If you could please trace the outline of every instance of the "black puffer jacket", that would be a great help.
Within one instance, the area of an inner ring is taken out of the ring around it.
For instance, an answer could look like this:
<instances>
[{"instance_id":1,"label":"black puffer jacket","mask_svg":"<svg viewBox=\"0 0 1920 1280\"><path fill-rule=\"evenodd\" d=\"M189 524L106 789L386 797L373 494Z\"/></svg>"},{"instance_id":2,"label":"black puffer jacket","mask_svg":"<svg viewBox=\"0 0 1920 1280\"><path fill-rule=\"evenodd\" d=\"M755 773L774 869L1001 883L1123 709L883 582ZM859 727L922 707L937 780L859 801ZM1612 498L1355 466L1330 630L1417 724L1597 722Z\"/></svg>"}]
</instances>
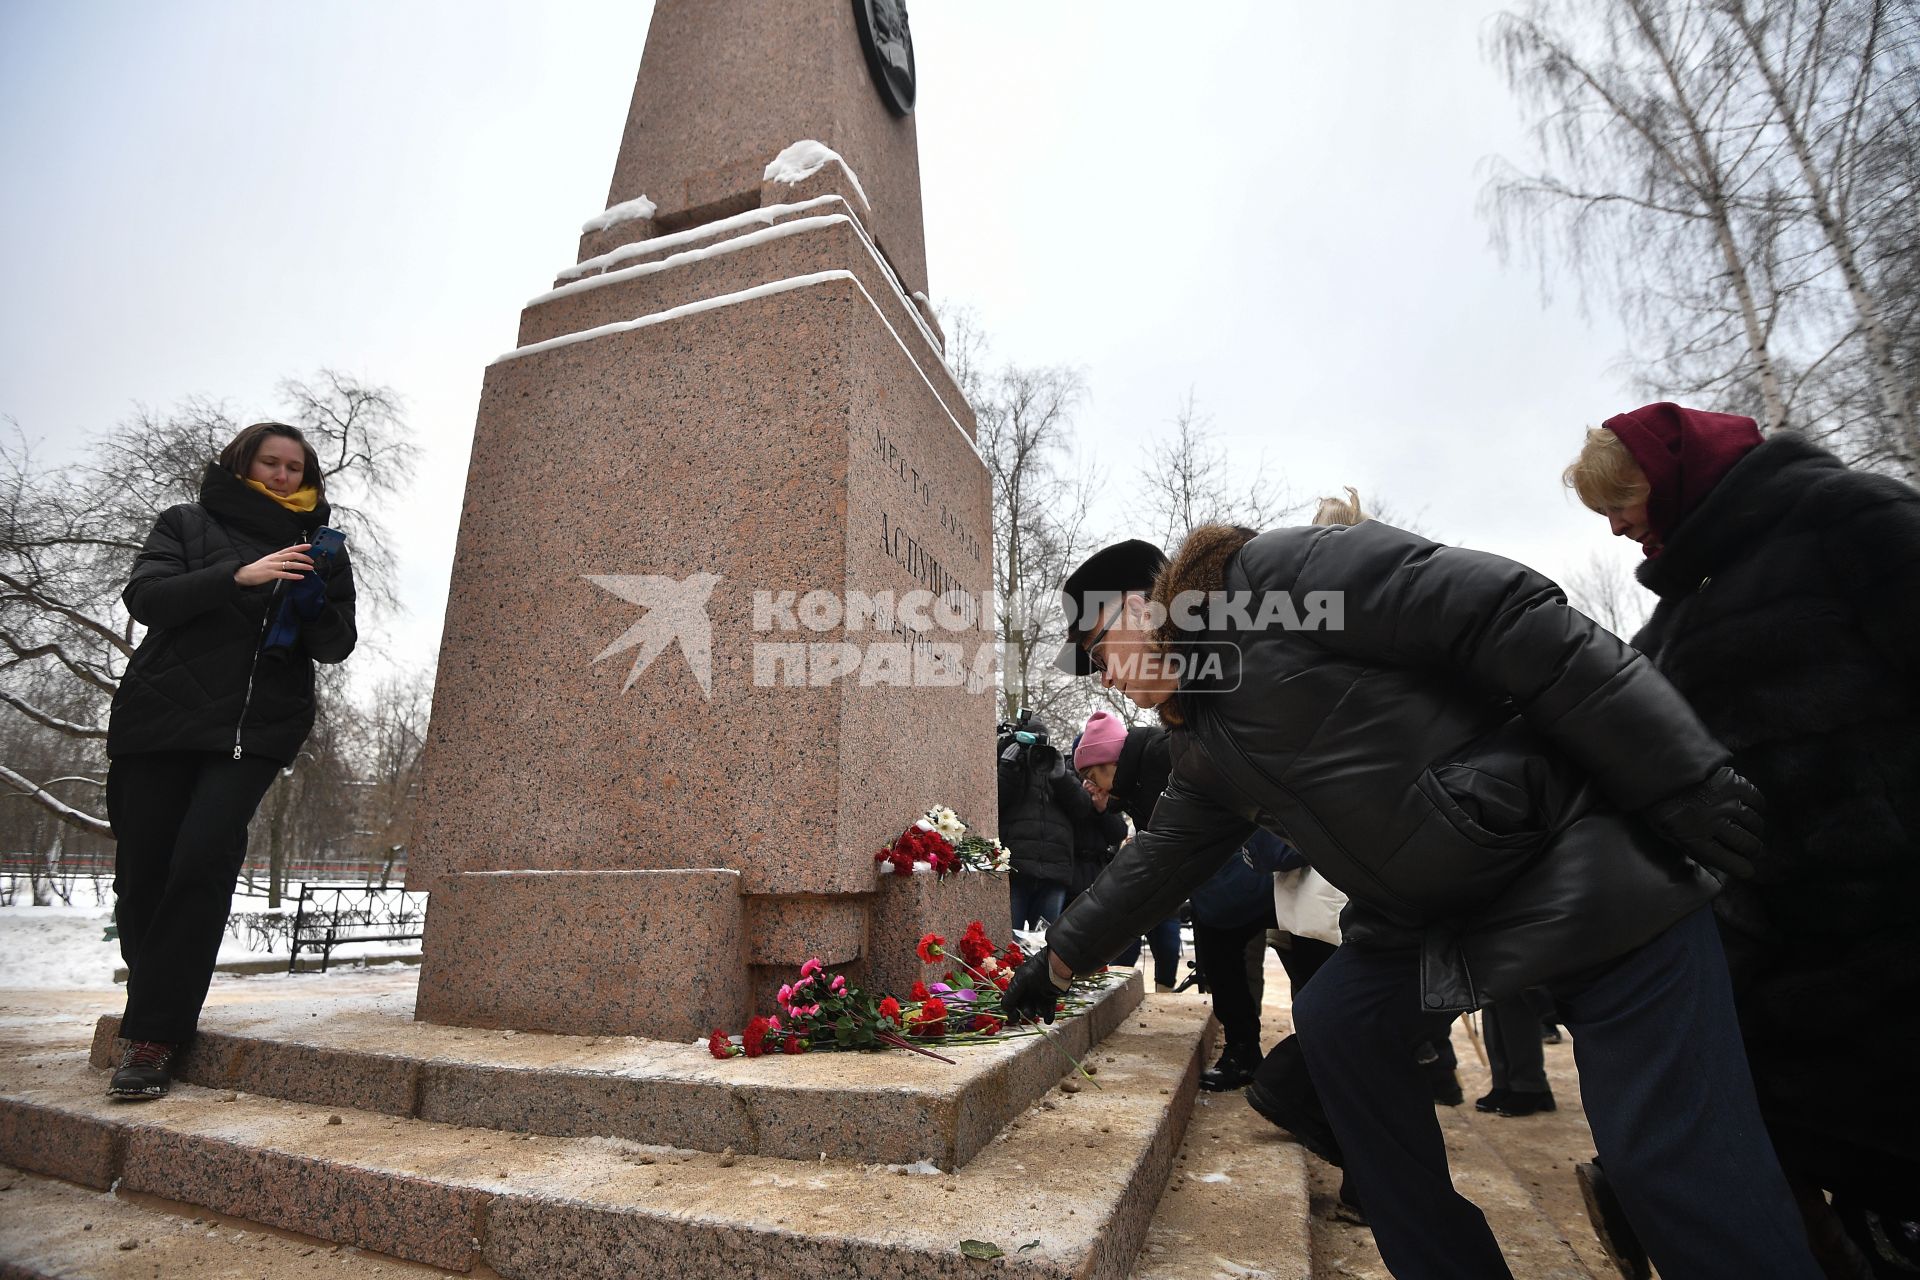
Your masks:
<instances>
[{"instance_id":1,"label":"black puffer jacket","mask_svg":"<svg viewBox=\"0 0 1920 1280\"><path fill-rule=\"evenodd\" d=\"M174 506L162 512L137 559L122 598L132 617L149 628L114 695L107 746L111 757L163 751L244 752L291 764L314 723L313 662L343 662L356 645L354 576L344 551L328 576L327 605L316 619L305 623L290 657L260 656L260 646L285 582L243 588L233 577L239 568L279 549L302 542L330 516L324 502L312 513L296 514L247 486L225 468L209 464L198 503Z\"/></svg>"},{"instance_id":2,"label":"black puffer jacket","mask_svg":"<svg viewBox=\"0 0 1920 1280\"><path fill-rule=\"evenodd\" d=\"M1920 1098L1914 1091L1912 1046L1920 1043L1920 493L1897 480L1849 471L1836 457L1785 432L1756 447L1729 472L1637 574L1661 601L1634 643L1650 655L1768 798L1768 857L1759 878L1731 884L1716 905L1733 972L1739 1011L1763 1105L1789 1162L1805 1168L1808 1147L1827 1187L1842 1190L1848 1177L1888 1186L1887 1158L1901 1162L1910 1195L1920 1194Z\"/></svg>"},{"instance_id":3,"label":"black puffer jacket","mask_svg":"<svg viewBox=\"0 0 1920 1280\"><path fill-rule=\"evenodd\" d=\"M1343 627L1316 631L1221 631L1204 638L1238 644L1219 679L1189 682L1178 696L1186 726L1169 735L1175 772L1149 826L1050 930L1049 942L1074 969L1096 968L1208 878L1258 825L1285 837L1350 900L1349 943L1420 946L1423 1000L1430 1009L1463 1009L1596 965L1646 942L1714 896L1717 882L1626 816L1701 781L1729 757L1649 661L1572 609L1554 584L1514 561L1438 544L1370 521L1353 527L1276 529L1247 543L1226 566L1227 591L1289 592L1303 617L1308 592L1343 592Z\"/></svg>"},{"instance_id":4,"label":"black puffer jacket","mask_svg":"<svg viewBox=\"0 0 1920 1280\"><path fill-rule=\"evenodd\" d=\"M1132 726L1127 731L1110 789L1111 803L1117 803L1132 821L1136 829L1144 830L1149 826L1155 806L1170 780L1172 766L1167 730L1157 726Z\"/></svg>"},{"instance_id":5,"label":"black puffer jacket","mask_svg":"<svg viewBox=\"0 0 1920 1280\"><path fill-rule=\"evenodd\" d=\"M1013 871L1070 886L1074 879L1075 827L1091 809L1091 802L1057 751L1049 746L1021 747L1006 744L998 761L999 837L1010 852ZM1044 732L1045 725L1035 720L1029 727ZM1012 759L1005 753L1013 746Z\"/></svg>"}]
</instances>

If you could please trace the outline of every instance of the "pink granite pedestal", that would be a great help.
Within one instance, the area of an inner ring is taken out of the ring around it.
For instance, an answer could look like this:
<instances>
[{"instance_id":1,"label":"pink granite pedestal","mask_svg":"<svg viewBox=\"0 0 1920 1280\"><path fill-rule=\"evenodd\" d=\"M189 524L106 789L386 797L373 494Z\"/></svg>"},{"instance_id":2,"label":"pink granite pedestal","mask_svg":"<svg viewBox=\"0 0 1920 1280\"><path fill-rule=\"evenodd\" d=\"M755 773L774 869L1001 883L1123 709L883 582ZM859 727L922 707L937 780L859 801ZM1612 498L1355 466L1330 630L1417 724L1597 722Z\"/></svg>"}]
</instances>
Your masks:
<instances>
[{"instance_id":1,"label":"pink granite pedestal","mask_svg":"<svg viewBox=\"0 0 1920 1280\"><path fill-rule=\"evenodd\" d=\"M530 871L450 874L442 879L429 900L428 926L438 943L424 954L416 1014L421 1020L476 1027L648 1036L669 1040L689 1039L745 1020L747 1004L744 914L737 872L720 870L584 872Z\"/></svg>"}]
</instances>

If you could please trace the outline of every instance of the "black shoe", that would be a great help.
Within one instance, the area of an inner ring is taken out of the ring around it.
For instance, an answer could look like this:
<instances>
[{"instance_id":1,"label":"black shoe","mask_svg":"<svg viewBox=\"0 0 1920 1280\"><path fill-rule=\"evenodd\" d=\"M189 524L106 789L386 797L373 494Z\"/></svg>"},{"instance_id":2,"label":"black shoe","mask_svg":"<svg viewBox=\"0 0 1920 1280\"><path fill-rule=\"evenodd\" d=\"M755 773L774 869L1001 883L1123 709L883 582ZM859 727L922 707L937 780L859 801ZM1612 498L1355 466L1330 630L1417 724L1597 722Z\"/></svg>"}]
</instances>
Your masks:
<instances>
[{"instance_id":1,"label":"black shoe","mask_svg":"<svg viewBox=\"0 0 1920 1280\"><path fill-rule=\"evenodd\" d=\"M1624 1280L1649 1280L1651 1272L1646 1250L1639 1241L1600 1165L1596 1162L1575 1164L1575 1173L1589 1218L1601 1246Z\"/></svg>"},{"instance_id":2,"label":"black shoe","mask_svg":"<svg viewBox=\"0 0 1920 1280\"><path fill-rule=\"evenodd\" d=\"M1274 1125L1284 1130L1308 1151L1336 1167L1343 1165L1343 1155L1323 1114L1311 1114L1318 1108L1306 1106L1289 1107L1281 1094L1269 1089L1257 1080L1247 1086L1243 1095L1251 1108Z\"/></svg>"},{"instance_id":3,"label":"black shoe","mask_svg":"<svg viewBox=\"0 0 1920 1280\"><path fill-rule=\"evenodd\" d=\"M1476 1100L1474 1106L1477 1111L1490 1113L1498 1111L1508 1097L1509 1091L1502 1088L1494 1088L1487 1094Z\"/></svg>"},{"instance_id":4,"label":"black shoe","mask_svg":"<svg viewBox=\"0 0 1920 1280\"><path fill-rule=\"evenodd\" d=\"M149 1041L135 1041L129 1043L110 1082L107 1096L131 1100L147 1100L165 1096L169 1091L171 1079L170 1070L177 1048L171 1044Z\"/></svg>"},{"instance_id":5,"label":"black shoe","mask_svg":"<svg viewBox=\"0 0 1920 1280\"><path fill-rule=\"evenodd\" d=\"M1436 1070L1429 1068L1428 1072L1434 1101L1437 1105L1458 1106L1464 1099L1463 1091L1455 1071L1451 1069Z\"/></svg>"},{"instance_id":6,"label":"black shoe","mask_svg":"<svg viewBox=\"0 0 1920 1280\"><path fill-rule=\"evenodd\" d=\"M1262 1058L1257 1046L1250 1048L1230 1046L1223 1052L1213 1068L1203 1071L1199 1078L1199 1087L1210 1092L1226 1092L1243 1088L1251 1082Z\"/></svg>"},{"instance_id":7,"label":"black shoe","mask_svg":"<svg viewBox=\"0 0 1920 1280\"><path fill-rule=\"evenodd\" d=\"M1551 1091L1510 1091L1493 1108L1494 1114L1511 1118L1556 1111L1557 1107Z\"/></svg>"},{"instance_id":8,"label":"black shoe","mask_svg":"<svg viewBox=\"0 0 1920 1280\"><path fill-rule=\"evenodd\" d=\"M1542 1044L1556 1045L1563 1043L1563 1035L1559 1026L1554 1023L1543 1023Z\"/></svg>"}]
</instances>

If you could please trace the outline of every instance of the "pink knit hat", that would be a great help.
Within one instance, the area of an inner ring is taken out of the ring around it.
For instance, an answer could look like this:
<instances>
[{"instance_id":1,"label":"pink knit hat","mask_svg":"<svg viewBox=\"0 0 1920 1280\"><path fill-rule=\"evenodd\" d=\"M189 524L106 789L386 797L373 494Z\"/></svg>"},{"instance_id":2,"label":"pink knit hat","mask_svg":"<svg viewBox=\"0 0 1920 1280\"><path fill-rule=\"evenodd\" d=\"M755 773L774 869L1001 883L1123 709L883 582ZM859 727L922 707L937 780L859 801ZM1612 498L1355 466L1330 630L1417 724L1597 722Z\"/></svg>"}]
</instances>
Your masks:
<instances>
[{"instance_id":1,"label":"pink knit hat","mask_svg":"<svg viewBox=\"0 0 1920 1280\"><path fill-rule=\"evenodd\" d=\"M1117 762L1127 735L1126 724L1114 713L1102 710L1094 713L1087 723L1073 756L1073 766L1076 770Z\"/></svg>"}]
</instances>

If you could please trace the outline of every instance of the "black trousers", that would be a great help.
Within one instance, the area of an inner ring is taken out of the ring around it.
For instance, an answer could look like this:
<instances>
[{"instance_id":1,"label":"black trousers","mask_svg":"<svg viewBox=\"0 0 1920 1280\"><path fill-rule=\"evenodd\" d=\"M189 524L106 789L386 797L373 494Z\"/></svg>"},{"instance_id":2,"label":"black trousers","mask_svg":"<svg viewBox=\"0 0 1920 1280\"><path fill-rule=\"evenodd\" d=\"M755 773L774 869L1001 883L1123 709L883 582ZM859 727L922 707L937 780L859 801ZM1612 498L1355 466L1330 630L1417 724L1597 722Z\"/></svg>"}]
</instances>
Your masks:
<instances>
[{"instance_id":1,"label":"black trousers","mask_svg":"<svg viewBox=\"0 0 1920 1280\"><path fill-rule=\"evenodd\" d=\"M1271 906L1264 915L1239 925L1221 928L1194 921L1193 932L1197 964L1206 978L1214 1013L1221 1023L1223 1048L1257 1056L1260 1052L1260 1007L1263 992L1255 989L1248 952L1258 938L1263 948L1265 933L1275 923Z\"/></svg>"},{"instance_id":2,"label":"black trousers","mask_svg":"<svg viewBox=\"0 0 1920 1280\"><path fill-rule=\"evenodd\" d=\"M1486 1007L1483 1018L1492 1088L1514 1091L1540 1093L1549 1091L1542 1038L1543 1024L1536 999L1529 999L1530 991L1494 1003Z\"/></svg>"},{"instance_id":3,"label":"black trousers","mask_svg":"<svg viewBox=\"0 0 1920 1280\"><path fill-rule=\"evenodd\" d=\"M121 1035L129 1039L179 1043L191 1037L207 995L237 878L246 854L247 826L279 767L273 760L211 752L166 752L118 757L110 763L107 787L108 814L116 839L115 911L121 949L129 974Z\"/></svg>"},{"instance_id":4,"label":"black trousers","mask_svg":"<svg viewBox=\"0 0 1920 1280\"><path fill-rule=\"evenodd\" d=\"M1821 1280L1759 1111L1711 911L1703 907L1654 940L1577 982L1552 988L1565 1022L1572 1030L1585 1107L1597 1148L1631 1222L1665 1280ZM1293 1012L1306 1060L1386 1264L1398 1280L1484 1280L1511 1275L1480 1210L1454 1190L1429 1088L1410 1051L1418 1041L1436 1037L1443 1021L1420 1007L1415 953L1341 947L1302 991Z\"/></svg>"}]
</instances>

